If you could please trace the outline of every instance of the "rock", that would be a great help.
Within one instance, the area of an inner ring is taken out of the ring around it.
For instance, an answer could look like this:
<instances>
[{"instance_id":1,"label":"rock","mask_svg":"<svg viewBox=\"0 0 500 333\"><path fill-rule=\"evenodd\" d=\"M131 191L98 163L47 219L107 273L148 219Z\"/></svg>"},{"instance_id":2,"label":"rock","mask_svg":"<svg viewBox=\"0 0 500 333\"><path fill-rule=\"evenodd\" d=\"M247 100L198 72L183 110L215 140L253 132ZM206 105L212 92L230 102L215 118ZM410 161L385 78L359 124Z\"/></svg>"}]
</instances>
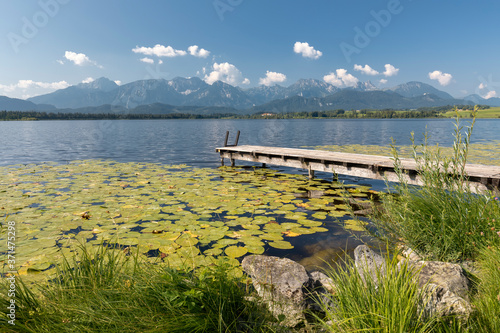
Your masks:
<instances>
[{"instance_id":1,"label":"rock","mask_svg":"<svg viewBox=\"0 0 500 333\"><path fill-rule=\"evenodd\" d=\"M360 245L354 250L355 264L356 268L362 279L366 284L365 274L370 274L374 282L378 284L378 276L382 276L386 274L386 263L384 258L370 249L367 245Z\"/></svg>"},{"instance_id":2,"label":"rock","mask_svg":"<svg viewBox=\"0 0 500 333\"><path fill-rule=\"evenodd\" d=\"M465 320L467 320L472 311L472 308L468 301L452 292L451 291L432 283L430 283L425 286L424 307L425 313L428 317L435 315L442 316L455 315Z\"/></svg>"},{"instance_id":3,"label":"rock","mask_svg":"<svg viewBox=\"0 0 500 333\"><path fill-rule=\"evenodd\" d=\"M335 291L335 286L333 280L323 273L318 271L315 271L310 273L310 277L312 282L312 285L318 287L323 287L328 293L333 294Z\"/></svg>"},{"instance_id":4,"label":"rock","mask_svg":"<svg viewBox=\"0 0 500 333\"><path fill-rule=\"evenodd\" d=\"M434 284L442 288L446 291L450 291L463 298L468 300L468 287L469 282L461 266L457 264L435 261L409 261L407 266L419 271L419 287L421 288L430 283Z\"/></svg>"},{"instance_id":5,"label":"rock","mask_svg":"<svg viewBox=\"0 0 500 333\"><path fill-rule=\"evenodd\" d=\"M402 256L412 261L419 261L423 259L412 249L408 247L402 246L400 246Z\"/></svg>"},{"instance_id":6,"label":"rock","mask_svg":"<svg viewBox=\"0 0 500 333\"><path fill-rule=\"evenodd\" d=\"M334 304L331 295L335 293L335 288L334 281L325 274L318 271L313 272L309 273L310 277L309 287L307 289L308 293L307 304L307 309L318 312L324 312L326 306L327 311L336 311L336 304ZM320 302L323 306L319 305Z\"/></svg>"},{"instance_id":7,"label":"rock","mask_svg":"<svg viewBox=\"0 0 500 333\"><path fill-rule=\"evenodd\" d=\"M418 281L419 287L425 291L423 301L426 314L431 315L437 314L441 316L450 315L456 315L466 320L472 311L472 308L468 301L469 282L460 265L445 262L431 261L408 261L408 267L419 271L418 276Z\"/></svg>"},{"instance_id":8,"label":"rock","mask_svg":"<svg viewBox=\"0 0 500 333\"><path fill-rule=\"evenodd\" d=\"M242 267L245 272L251 276L253 285L261 298L267 303L270 310L277 319L284 318L281 323L292 328L305 319L303 312L306 308L308 296L306 294L306 288L309 286L310 278L303 266L289 259L259 255L252 255L244 258L242 262Z\"/></svg>"}]
</instances>

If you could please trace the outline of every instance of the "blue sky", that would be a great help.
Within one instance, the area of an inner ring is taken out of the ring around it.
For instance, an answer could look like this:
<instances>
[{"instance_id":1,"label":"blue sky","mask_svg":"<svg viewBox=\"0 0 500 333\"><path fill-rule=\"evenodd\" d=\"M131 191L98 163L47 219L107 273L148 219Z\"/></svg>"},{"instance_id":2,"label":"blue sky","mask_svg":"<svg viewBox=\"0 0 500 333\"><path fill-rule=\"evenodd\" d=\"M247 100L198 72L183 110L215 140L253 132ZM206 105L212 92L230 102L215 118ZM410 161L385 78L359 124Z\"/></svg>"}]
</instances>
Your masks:
<instances>
[{"instance_id":1,"label":"blue sky","mask_svg":"<svg viewBox=\"0 0 500 333\"><path fill-rule=\"evenodd\" d=\"M383 88L410 81L422 81L459 97L474 93L487 97L500 96L500 19L500 1L426 0L318 0L314 1L280 0L104 0L4 0L0 6L0 95L19 98L26 98L105 76L122 84L137 80L156 78L199 77L210 83L220 80L245 88L261 84L289 86L301 78L315 78L343 87L370 80L377 86Z\"/></svg>"}]
</instances>

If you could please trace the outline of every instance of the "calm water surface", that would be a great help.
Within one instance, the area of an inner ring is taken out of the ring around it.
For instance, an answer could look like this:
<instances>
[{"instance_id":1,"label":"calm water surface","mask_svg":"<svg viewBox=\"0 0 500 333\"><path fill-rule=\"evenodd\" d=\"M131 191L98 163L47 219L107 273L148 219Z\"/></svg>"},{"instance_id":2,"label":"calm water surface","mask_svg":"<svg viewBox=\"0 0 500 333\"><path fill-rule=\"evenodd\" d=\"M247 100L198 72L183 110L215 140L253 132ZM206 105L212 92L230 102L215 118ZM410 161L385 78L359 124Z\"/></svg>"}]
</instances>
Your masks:
<instances>
[{"instance_id":1,"label":"calm water surface","mask_svg":"<svg viewBox=\"0 0 500 333\"><path fill-rule=\"evenodd\" d=\"M231 131L230 143L233 139L237 130L241 131L240 144L298 147L333 144L340 145L359 144L388 146L393 137L400 146L409 144L410 132L414 131L417 139L421 140L426 129L430 136L430 142L448 146L452 145L454 124L451 119L385 120L308 120L108 120L86 121L34 121L0 122L0 165L37 163L46 161L65 162L82 159L107 159L119 161L156 162L168 164L187 164L195 166L216 167L219 163L215 148L222 145L226 130ZM498 120L478 120L474 129L473 142L500 140L500 119Z\"/></svg>"}]
</instances>

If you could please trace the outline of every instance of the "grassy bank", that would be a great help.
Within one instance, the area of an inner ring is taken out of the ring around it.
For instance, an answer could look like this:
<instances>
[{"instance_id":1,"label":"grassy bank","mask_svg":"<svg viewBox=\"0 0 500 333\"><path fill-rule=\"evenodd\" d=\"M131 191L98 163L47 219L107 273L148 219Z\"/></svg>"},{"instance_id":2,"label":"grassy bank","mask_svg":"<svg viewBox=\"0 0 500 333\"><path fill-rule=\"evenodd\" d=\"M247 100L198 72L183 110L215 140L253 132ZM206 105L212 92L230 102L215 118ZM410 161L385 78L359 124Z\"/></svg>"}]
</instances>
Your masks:
<instances>
[{"instance_id":1,"label":"grassy bank","mask_svg":"<svg viewBox=\"0 0 500 333\"><path fill-rule=\"evenodd\" d=\"M81 246L74 255L58 266L58 273L49 281L28 286L18 279L15 326L8 324L5 310L8 304L7 286L2 284L1 293L2 314L0 318L1 332L195 332L267 332L272 319L264 308L258 304L245 299L245 285L242 280L227 273L229 268L223 264L199 270L172 269L165 265L155 265L140 261L140 256L128 253L112 251L107 247L93 247Z\"/></svg>"}]
</instances>

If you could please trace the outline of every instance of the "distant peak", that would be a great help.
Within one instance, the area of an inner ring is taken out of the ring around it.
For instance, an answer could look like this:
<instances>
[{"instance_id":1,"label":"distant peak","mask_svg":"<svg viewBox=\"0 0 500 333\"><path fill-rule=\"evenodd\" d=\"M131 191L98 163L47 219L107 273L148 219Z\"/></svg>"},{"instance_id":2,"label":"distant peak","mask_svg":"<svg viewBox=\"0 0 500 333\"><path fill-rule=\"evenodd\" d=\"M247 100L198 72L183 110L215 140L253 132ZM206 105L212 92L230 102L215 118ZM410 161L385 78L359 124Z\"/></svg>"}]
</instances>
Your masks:
<instances>
[{"instance_id":1,"label":"distant peak","mask_svg":"<svg viewBox=\"0 0 500 333\"><path fill-rule=\"evenodd\" d=\"M103 77L101 77L93 81L86 83L81 83L77 85L78 87L88 89L92 89L105 91L109 91L113 90L119 86L113 81L109 80L110 79Z\"/></svg>"}]
</instances>

